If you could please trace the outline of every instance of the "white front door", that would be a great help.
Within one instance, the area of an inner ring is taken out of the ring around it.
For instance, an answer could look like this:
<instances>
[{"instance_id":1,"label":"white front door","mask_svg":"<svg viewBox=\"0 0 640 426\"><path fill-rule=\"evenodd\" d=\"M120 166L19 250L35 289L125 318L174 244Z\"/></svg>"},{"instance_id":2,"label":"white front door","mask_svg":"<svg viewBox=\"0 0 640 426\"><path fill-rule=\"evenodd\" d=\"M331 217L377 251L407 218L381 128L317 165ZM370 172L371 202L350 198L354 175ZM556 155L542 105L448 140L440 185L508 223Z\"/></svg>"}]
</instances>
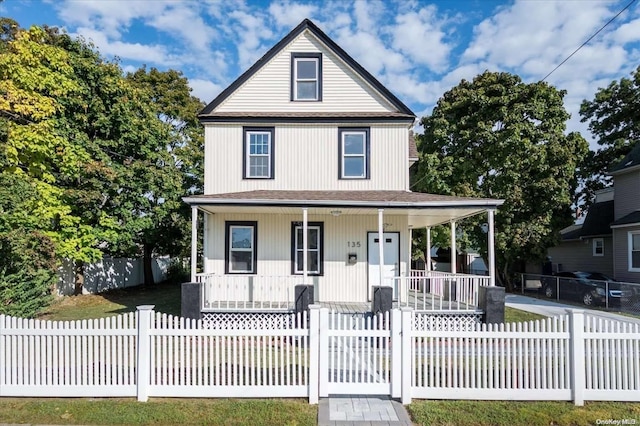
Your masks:
<instances>
[{"instance_id":1,"label":"white front door","mask_svg":"<svg viewBox=\"0 0 640 426\"><path fill-rule=\"evenodd\" d=\"M393 286L393 295L394 301L397 297L398 285L398 281L392 278L400 275L399 252L399 232L385 232L383 235L384 244L383 281L382 285ZM372 286L381 285L380 281L379 236L378 232L368 232L368 294L370 300L372 292Z\"/></svg>"}]
</instances>

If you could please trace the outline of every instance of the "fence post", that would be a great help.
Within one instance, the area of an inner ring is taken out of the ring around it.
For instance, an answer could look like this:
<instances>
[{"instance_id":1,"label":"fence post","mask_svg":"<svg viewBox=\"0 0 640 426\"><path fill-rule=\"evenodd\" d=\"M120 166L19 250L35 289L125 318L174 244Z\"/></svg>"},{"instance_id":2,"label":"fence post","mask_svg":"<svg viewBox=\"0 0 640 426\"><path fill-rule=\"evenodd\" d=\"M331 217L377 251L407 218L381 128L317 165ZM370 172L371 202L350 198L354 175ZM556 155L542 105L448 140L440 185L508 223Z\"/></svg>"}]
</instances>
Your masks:
<instances>
[{"instance_id":1,"label":"fence post","mask_svg":"<svg viewBox=\"0 0 640 426\"><path fill-rule=\"evenodd\" d=\"M402 389L401 387L402 373L402 369L405 367L404 362L404 354L402 351L402 340L401 340L403 332L401 311L397 308L390 311L391 317L391 340L390 344L391 348L391 394L392 398L400 398Z\"/></svg>"},{"instance_id":2,"label":"fence post","mask_svg":"<svg viewBox=\"0 0 640 426\"><path fill-rule=\"evenodd\" d=\"M309 404L318 404L319 400L319 351L320 353L319 344L320 320L321 305L317 304L309 305L309 352ZM302 311L299 315L303 315Z\"/></svg>"},{"instance_id":3,"label":"fence post","mask_svg":"<svg viewBox=\"0 0 640 426\"><path fill-rule=\"evenodd\" d=\"M327 308L320 309L319 332L319 345L318 349L319 357L318 369L319 381L319 397L328 397L328 377L327 373L329 368L329 339L328 335L329 321L329 309Z\"/></svg>"},{"instance_id":4,"label":"fence post","mask_svg":"<svg viewBox=\"0 0 640 426\"><path fill-rule=\"evenodd\" d=\"M585 377L584 322L584 311L576 309L566 309L569 313L570 325L569 329L571 342L571 382L573 401L576 406L584 406Z\"/></svg>"},{"instance_id":5,"label":"fence post","mask_svg":"<svg viewBox=\"0 0 640 426\"><path fill-rule=\"evenodd\" d=\"M401 317L402 325L401 330L402 359L401 366L402 370L401 381L401 401L403 405L407 405L411 403L412 397L411 393L412 379L414 372L414 362L412 351L412 326L414 315L412 308L408 307L403 307L401 310Z\"/></svg>"},{"instance_id":6,"label":"fence post","mask_svg":"<svg viewBox=\"0 0 640 426\"><path fill-rule=\"evenodd\" d=\"M136 368L137 400L145 403L148 399L148 391L150 375L150 335L149 330L151 326L151 322L154 305L142 305L137 307L137 359Z\"/></svg>"}]
</instances>

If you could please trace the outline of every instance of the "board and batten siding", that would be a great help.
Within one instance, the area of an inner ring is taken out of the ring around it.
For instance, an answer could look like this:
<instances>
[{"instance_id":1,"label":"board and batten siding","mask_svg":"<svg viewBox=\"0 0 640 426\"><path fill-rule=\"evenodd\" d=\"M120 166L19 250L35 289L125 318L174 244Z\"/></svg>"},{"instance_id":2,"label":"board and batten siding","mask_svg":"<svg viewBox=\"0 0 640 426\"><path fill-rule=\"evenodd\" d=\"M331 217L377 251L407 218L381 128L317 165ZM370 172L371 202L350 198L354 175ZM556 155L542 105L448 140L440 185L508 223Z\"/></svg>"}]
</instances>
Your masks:
<instances>
[{"instance_id":1,"label":"board and batten siding","mask_svg":"<svg viewBox=\"0 0 640 426\"><path fill-rule=\"evenodd\" d=\"M356 125L342 126L338 124L316 124L280 124L275 126L274 139L274 179L243 179L243 148L244 138L242 125L233 125L209 124L205 126L205 194L209 194L259 190L405 190L409 188L408 163L408 145L409 129L403 124L379 124L367 126L370 130L370 179L339 180L339 127L365 127L365 125Z\"/></svg>"},{"instance_id":2,"label":"board and batten siding","mask_svg":"<svg viewBox=\"0 0 640 426\"><path fill-rule=\"evenodd\" d=\"M309 214L308 222L324 222L324 266L323 276L309 276L308 281L314 284L316 291L316 301L329 302L366 302L368 298L367 232L377 232L378 219L377 212L370 215L350 215L344 214L337 217L330 215ZM205 272L223 275L225 270L225 221L257 221L257 276L291 276L291 230L292 222L302 222L302 210L299 215L257 214L246 213L205 215L208 221L208 237L205 255ZM391 224L384 232L400 232L400 263L401 275L408 273L409 257L407 216L385 215L385 222ZM348 253L357 253L357 263L352 265L347 262ZM347 247L347 242L355 242L357 247ZM300 274L300 285L304 279Z\"/></svg>"},{"instance_id":3,"label":"board and batten siding","mask_svg":"<svg viewBox=\"0 0 640 426\"><path fill-rule=\"evenodd\" d=\"M629 252L628 233L632 231L640 231L640 226L632 226L628 227L618 228L613 229L614 247L615 252L614 263L614 278L619 281L636 283L640 283L640 272L635 272L629 271Z\"/></svg>"},{"instance_id":4,"label":"board and batten siding","mask_svg":"<svg viewBox=\"0 0 640 426\"><path fill-rule=\"evenodd\" d=\"M562 267L561 271L589 271L600 272L610 276L614 276L613 263L613 242L611 237L604 237L604 256L593 256L593 244L592 239L581 241L570 241L562 242L558 245L548 249L548 253L554 266L554 272L560 263ZM541 268L537 271L531 271L537 274L541 273Z\"/></svg>"},{"instance_id":5,"label":"board and batten siding","mask_svg":"<svg viewBox=\"0 0 640 426\"><path fill-rule=\"evenodd\" d=\"M614 219L617 220L637 210L640 210L640 170L625 173L614 176L615 197L614 210L615 214Z\"/></svg>"},{"instance_id":6,"label":"board and batten siding","mask_svg":"<svg viewBox=\"0 0 640 426\"><path fill-rule=\"evenodd\" d=\"M395 111L391 105L349 67L306 30L260 69L219 106L214 111L219 112L245 112L249 111L272 112L307 112L311 111L348 112L382 112ZM322 101L291 101L291 56L293 52L297 53L322 52Z\"/></svg>"}]
</instances>

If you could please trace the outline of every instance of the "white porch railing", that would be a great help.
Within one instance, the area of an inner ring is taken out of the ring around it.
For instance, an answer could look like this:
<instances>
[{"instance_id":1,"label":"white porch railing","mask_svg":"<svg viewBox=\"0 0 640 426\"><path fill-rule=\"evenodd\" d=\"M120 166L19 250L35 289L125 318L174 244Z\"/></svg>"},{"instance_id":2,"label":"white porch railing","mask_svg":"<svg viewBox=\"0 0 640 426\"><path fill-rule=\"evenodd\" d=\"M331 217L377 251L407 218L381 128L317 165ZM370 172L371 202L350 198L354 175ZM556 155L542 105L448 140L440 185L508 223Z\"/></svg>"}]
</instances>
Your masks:
<instances>
[{"instance_id":1,"label":"white porch railing","mask_svg":"<svg viewBox=\"0 0 640 426\"><path fill-rule=\"evenodd\" d=\"M212 310L288 310L293 307L295 300L295 286L302 283L302 276L296 276L225 275L204 274L198 274L195 279L203 284L203 290L202 307L203 311Z\"/></svg>"},{"instance_id":2,"label":"white porch railing","mask_svg":"<svg viewBox=\"0 0 640 426\"><path fill-rule=\"evenodd\" d=\"M477 311L479 297L479 287L484 286L489 286L489 276L459 274L437 271L412 270L410 276L403 276L394 278L399 282L398 302L400 306L407 306L417 310Z\"/></svg>"}]
</instances>

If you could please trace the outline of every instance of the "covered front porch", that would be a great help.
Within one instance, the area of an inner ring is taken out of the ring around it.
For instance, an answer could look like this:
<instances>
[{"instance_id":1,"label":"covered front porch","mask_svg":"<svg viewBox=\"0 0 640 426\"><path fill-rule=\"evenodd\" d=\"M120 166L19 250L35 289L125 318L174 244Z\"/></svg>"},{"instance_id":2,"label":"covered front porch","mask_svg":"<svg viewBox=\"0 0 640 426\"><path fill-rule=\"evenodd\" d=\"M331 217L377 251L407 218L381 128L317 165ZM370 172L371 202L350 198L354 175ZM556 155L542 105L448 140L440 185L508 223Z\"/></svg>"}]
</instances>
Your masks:
<instances>
[{"instance_id":1,"label":"covered front porch","mask_svg":"<svg viewBox=\"0 0 640 426\"><path fill-rule=\"evenodd\" d=\"M397 191L250 191L252 192L199 196L186 199L192 206L192 281L201 284L201 312L292 311L296 305L296 286L305 285L312 288L314 302L342 312L366 312L371 310L373 289L382 286L392 288L394 307L411 307L416 310L443 311L474 311L478 309L479 287L495 285L493 239L495 210L502 200L461 198ZM457 221L479 214L487 214L488 276L471 275L458 273L454 262L451 272L430 271L429 252L427 248L426 270L411 270L411 239L413 229L426 228L429 248L431 227L443 224L451 225L451 244L455 253L455 229ZM198 238L202 235L202 268L198 272ZM199 215L203 225L202 234L198 230Z\"/></svg>"}]
</instances>

